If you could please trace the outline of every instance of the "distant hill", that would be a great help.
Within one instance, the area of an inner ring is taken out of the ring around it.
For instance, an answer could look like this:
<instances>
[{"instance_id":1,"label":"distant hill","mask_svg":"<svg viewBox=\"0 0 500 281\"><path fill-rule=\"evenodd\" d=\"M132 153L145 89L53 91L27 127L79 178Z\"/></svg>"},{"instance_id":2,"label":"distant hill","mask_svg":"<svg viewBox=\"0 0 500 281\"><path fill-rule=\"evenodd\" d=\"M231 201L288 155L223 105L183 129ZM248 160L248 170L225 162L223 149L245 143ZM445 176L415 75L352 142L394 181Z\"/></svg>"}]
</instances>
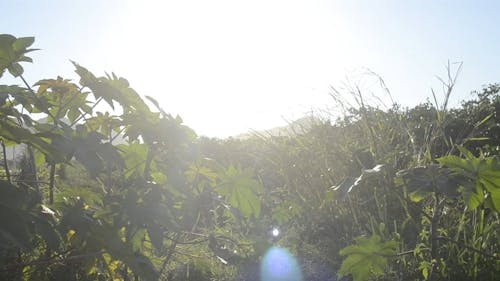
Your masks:
<instances>
[{"instance_id":1,"label":"distant hill","mask_svg":"<svg viewBox=\"0 0 500 281\"><path fill-rule=\"evenodd\" d=\"M234 138L241 139L246 139L256 135L259 136L291 136L303 134L312 128L314 124L317 124L322 122L318 117L310 116L305 116L293 121L289 122L289 125L276 127L270 129L257 131L253 131L241 134L234 136Z\"/></svg>"}]
</instances>

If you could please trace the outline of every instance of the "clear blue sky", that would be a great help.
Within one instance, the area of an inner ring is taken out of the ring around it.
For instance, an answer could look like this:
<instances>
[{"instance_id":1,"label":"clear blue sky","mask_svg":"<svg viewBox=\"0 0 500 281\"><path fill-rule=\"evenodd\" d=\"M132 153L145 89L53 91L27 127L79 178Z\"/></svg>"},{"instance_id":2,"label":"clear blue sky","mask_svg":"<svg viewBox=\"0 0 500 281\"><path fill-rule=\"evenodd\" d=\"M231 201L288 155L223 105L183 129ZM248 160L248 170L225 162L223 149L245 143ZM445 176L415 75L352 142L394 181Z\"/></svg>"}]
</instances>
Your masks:
<instances>
[{"instance_id":1,"label":"clear blue sky","mask_svg":"<svg viewBox=\"0 0 500 281\"><path fill-rule=\"evenodd\" d=\"M500 82L500 30L498 26L499 1L259 1L101 1L97 0L77 1L0 1L0 32L20 36L36 36L35 47L43 49L34 54L35 64L26 67L27 77L34 83L37 79L61 76L75 78L69 59L74 60L100 76L106 70L127 78L139 93L156 97L167 111L181 115L187 124L200 134L222 137L241 133L249 129L263 129L285 124L287 119L297 118L312 109L334 106L328 94L330 86L340 87L347 79L360 84L367 93L379 91L374 79L360 74L362 68L369 68L383 77L397 102L404 105L414 105L431 97L431 87L441 94L440 83L435 76L445 76L446 62L463 62L463 69L460 75L452 104L469 97L470 92L489 83Z\"/></svg>"}]
</instances>

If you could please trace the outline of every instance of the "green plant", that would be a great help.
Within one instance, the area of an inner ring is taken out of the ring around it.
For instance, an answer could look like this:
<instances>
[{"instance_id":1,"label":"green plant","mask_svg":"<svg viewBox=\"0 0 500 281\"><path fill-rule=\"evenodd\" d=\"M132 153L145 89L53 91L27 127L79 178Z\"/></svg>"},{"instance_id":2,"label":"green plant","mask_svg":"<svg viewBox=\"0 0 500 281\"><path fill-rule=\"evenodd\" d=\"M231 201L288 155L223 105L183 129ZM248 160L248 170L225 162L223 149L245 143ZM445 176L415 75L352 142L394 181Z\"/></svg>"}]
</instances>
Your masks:
<instances>
[{"instance_id":1,"label":"green plant","mask_svg":"<svg viewBox=\"0 0 500 281\"><path fill-rule=\"evenodd\" d=\"M80 79L78 84L63 78L39 80L32 88L23 77L21 62L32 61L26 55L34 39L0 35L0 73L8 72L22 80L24 87L13 85L0 85L0 130L5 180L0 180L2 199L0 206L2 210L0 233L2 237L0 271L0 278L11 280L144 280L155 280L166 278L170 272L194 257L202 263L232 263L213 275L233 274L229 268L242 258L227 249L239 250L242 256L251 251L253 245L240 242L245 234L237 232L244 225L231 223L254 220L260 216L260 186L250 171L245 171L204 160L202 154L196 153L197 141L195 133L183 123L182 119L166 113L152 97L145 97L156 109L151 109L143 98L131 88L128 81L114 74L98 77L85 68L74 62L75 71ZM27 146L23 164L19 171L10 169L5 147L19 144Z\"/></svg>"}]
</instances>

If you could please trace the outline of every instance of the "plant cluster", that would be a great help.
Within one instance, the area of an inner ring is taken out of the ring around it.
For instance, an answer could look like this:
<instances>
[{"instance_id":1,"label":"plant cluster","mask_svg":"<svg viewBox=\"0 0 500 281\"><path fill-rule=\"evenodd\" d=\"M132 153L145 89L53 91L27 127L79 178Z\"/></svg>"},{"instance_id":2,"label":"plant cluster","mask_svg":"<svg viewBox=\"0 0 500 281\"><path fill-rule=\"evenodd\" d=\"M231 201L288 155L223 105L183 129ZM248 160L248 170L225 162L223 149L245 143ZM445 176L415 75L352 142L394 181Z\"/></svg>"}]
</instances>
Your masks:
<instances>
[{"instance_id":1,"label":"plant cluster","mask_svg":"<svg viewBox=\"0 0 500 281\"><path fill-rule=\"evenodd\" d=\"M358 91L351 92L359 102L357 108L347 108L346 115L333 122L311 118L312 128L285 137L261 134L249 139L205 140L205 150L218 161L252 167L262 181L268 196L262 200L268 217L283 230L282 245L292 249L302 260L308 280L323 280L316 264L340 276L351 276L356 280L494 280L500 272L499 239L500 182L499 143L500 100L498 85L490 85L477 94L477 98L463 103L459 108L448 109L446 105L455 80L450 77L444 103L425 103L409 109L403 109L396 105L385 111L363 103L363 94Z\"/></svg>"},{"instance_id":2,"label":"plant cluster","mask_svg":"<svg viewBox=\"0 0 500 281\"><path fill-rule=\"evenodd\" d=\"M500 273L500 98L498 85L491 85L477 93L477 97L451 110L447 105L456 79L450 75L444 82L445 102L425 103L406 110L396 105L385 110L368 105L359 89L352 91L357 107L345 107L345 115L333 122L312 118L308 127L283 137L259 134L243 139L212 139L199 137L177 117L167 114L153 98L137 94L125 79L112 74L99 77L73 61L79 83L61 77L41 80L31 85L24 79L22 63L32 61L28 56L35 38L19 38L4 34L0 37L0 76L11 74L21 85L0 85L0 143L1 147L0 192L0 280L257 280L260 257L274 244L287 248L297 256L305 280L340 280L494 280ZM10 157L13 147L24 152ZM279 229L279 237L272 237L272 228ZM338 95L332 95L337 103L343 103Z\"/></svg>"},{"instance_id":3,"label":"plant cluster","mask_svg":"<svg viewBox=\"0 0 500 281\"><path fill-rule=\"evenodd\" d=\"M209 280L213 278L228 278L234 274L234 266L247 257L255 255L253 241L245 241L246 225L260 216L261 206L258 197L262 188L251 171L221 165L207 158L200 152L195 133L182 123L182 119L165 112L152 97L141 98L130 86L127 80L114 74L98 77L73 61L76 72L80 79L78 83L62 78L40 80L32 86L23 77L22 62L31 62L31 58L27 56L34 41L33 37L19 38L5 34L0 36L0 74L9 74L19 79L22 85L0 85L0 135L3 159L0 186L0 280L160 280ZM9 158L6 149L24 147L24 154L18 159Z\"/></svg>"}]
</instances>

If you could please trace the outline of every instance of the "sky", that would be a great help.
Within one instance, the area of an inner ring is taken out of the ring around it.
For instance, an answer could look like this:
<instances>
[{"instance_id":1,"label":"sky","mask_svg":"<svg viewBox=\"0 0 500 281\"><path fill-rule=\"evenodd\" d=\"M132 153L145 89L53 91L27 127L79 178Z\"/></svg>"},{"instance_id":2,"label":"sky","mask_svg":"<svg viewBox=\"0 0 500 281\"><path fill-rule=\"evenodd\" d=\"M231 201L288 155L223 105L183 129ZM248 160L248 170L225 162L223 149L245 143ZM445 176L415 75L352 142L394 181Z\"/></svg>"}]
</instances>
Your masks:
<instances>
[{"instance_id":1,"label":"sky","mask_svg":"<svg viewBox=\"0 0 500 281\"><path fill-rule=\"evenodd\" d=\"M78 0L12 1L0 0L0 33L8 33L17 37L36 36L34 47L42 49L32 54L34 64L25 66L26 78L33 83L40 79L63 77L77 80L70 60L75 61L100 76L112 72L127 79L138 94L155 97L167 112L180 115L185 123L200 135L223 137L241 134L249 130L262 130L284 125L311 112L328 112L333 116L340 114L330 94L333 86L345 99L349 100L349 87L358 86L368 98L374 92L384 103L373 100L378 106L391 106L389 96L382 91L377 77L368 73L374 72L384 80L394 101L404 106L412 106L432 98L432 88L442 100L442 86L437 77L446 78L448 61L453 73L462 64L451 104L456 106L463 100L472 97L470 92L490 83L500 82L500 32L497 21L500 1L319 1L313 0L293 1L254 0L172 1Z\"/></svg>"}]
</instances>

